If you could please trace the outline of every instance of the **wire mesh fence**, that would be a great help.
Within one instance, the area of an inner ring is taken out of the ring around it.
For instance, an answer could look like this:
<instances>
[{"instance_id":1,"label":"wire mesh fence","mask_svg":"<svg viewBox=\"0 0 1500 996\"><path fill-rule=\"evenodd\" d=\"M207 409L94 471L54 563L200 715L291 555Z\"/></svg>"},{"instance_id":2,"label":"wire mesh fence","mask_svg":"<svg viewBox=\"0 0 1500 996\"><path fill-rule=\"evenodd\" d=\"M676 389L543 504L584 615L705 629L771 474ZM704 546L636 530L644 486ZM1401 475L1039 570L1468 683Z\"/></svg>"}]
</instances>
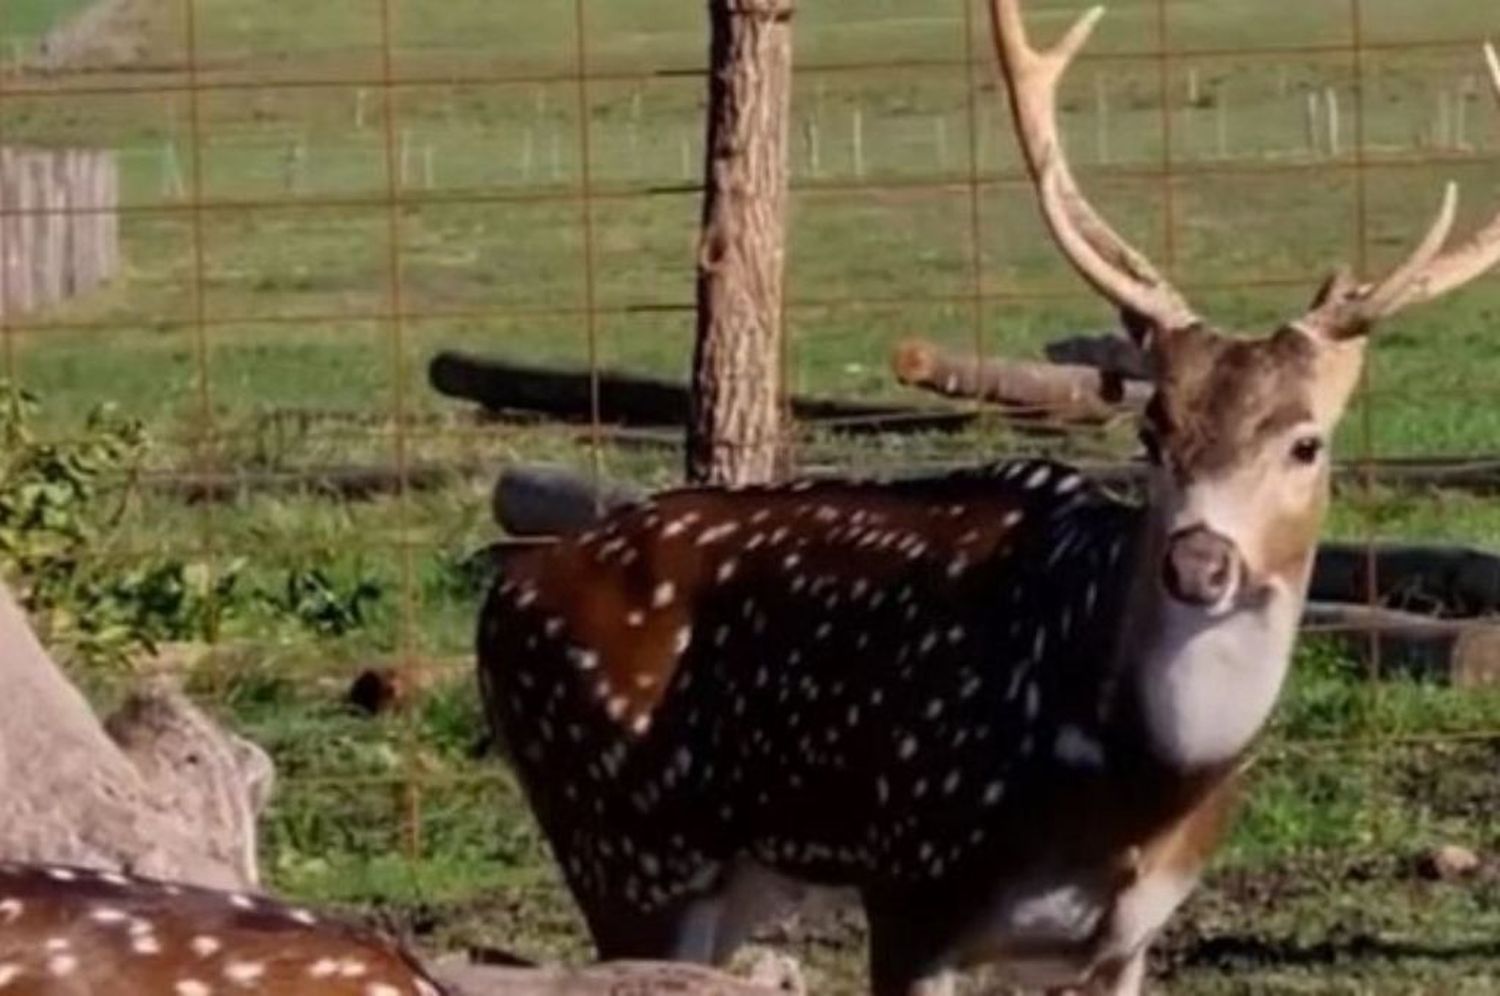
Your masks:
<instances>
[{"instance_id":1,"label":"wire mesh fence","mask_svg":"<svg viewBox=\"0 0 1500 996\"><path fill-rule=\"evenodd\" d=\"M685 381L692 344L692 268L701 194L706 29L699 6L640 0L530 5L361 0L239 5L215 0L106 0L59 26L19 17L0 29L10 55L0 79L0 146L113 149L120 173L118 200L60 210L118 217L122 274L112 284L48 309L0 308L5 377L41 398L37 434L59 446L79 437L85 409L105 400L147 427L152 445L115 483L120 509L92 555L120 573L176 561L201 572L206 624L180 628L199 689L269 742L287 778L272 837L274 874L289 888L347 898L458 894L456 863L482 865L484 884L502 889L531 841L502 767L470 763L469 629L478 598L469 555L491 537L487 488L502 462L535 458L659 486L674 480L682 459L675 430L623 428L601 419L597 375L607 370ZM1066 87L1062 111L1073 163L1100 206L1220 322L1257 331L1301 307L1329 267L1346 259L1366 274L1392 262L1420 233L1448 178L1461 181L1470 222L1496 209L1500 118L1486 88L1479 42L1500 28L1495 10L1463 0L1216 3L1120 0ZM933 410L890 374L891 349L913 333L971 356L1039 357L1050 338L1114 325L1057 256L1040 222L1001 107L981 0L844 0L798 11L785 383L796 394ZM1330 531L1368 546L1391 539L1496 547L1500 527L1483 471L1500 461L1498 278L1384 330L1338 451L1345 465ZM1462 832L1474 814L1411 794L1429 750L1469 751L1484 766L1500 741L1500 702L1385 674L1386 644L1372 635L1352 654L1376 681L1357 685L1319 654L1266 754L1267 787L1237 855L1396 846L1414 835ZM945 404L974 417L956 431L902 432L902 416L868 415L884 433L795 424L786 441L804 471L904 472L1040 449L1101 466L1127 462L1134 449L1128 426L1025 425L983 406ZM594 402L575 424L492 420L436 395L425 382L427 361L441 349L460 349L590 374ZM374 663L424 692L400 718L372 727L335 709L349 678ZM1061 28L1074 3L1029 4L1039 34ZM335 469L359 471L366 488L329 486ZM58 211L5 203L5 219ZM1487 636L1483 619L1448 623Z\"/></svg>"}]
</instances>

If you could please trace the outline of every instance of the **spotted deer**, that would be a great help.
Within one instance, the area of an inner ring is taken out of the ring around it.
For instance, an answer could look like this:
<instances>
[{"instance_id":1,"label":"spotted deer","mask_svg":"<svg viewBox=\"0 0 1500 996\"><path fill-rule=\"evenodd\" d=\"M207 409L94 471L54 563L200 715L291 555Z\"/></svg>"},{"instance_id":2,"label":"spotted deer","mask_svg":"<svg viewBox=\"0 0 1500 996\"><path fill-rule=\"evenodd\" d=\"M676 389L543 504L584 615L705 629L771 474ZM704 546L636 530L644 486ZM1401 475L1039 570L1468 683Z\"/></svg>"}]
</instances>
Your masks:
<instances>
[{"instance_id":1,"label":"spotted deer","mask_svg":"<svg viewBox=\"0 0 1500 996\"><path fill-rule=\"evenodd\" d=\"M1096 213L1077 186L1058 138L1057 86L1102 12L1089 12L1050 50L1031 47L1017 0L992 0L993 33L1021 145L1050 232L1074 269L1121 312L1157 374L1142 430L1150 478L1141 503L1116 498L1067 465L1035 459L900 482L803 481L785 486L674 491L608 514L593 529L508 555L479 618L479 680L487 709L603 957L722 961L764 917L811 886L855 891L869 919L872 989L879 996L945 991L951 970L988 963L1012 986L1054 993L1138 994L1151 941L1195 884L1229 823L1246 757L1277 701L1289 664L1330 485L1329 441L1359 379L1368 334L1380 319L1458 288L1500 262L1500 217L1465 244L1444 252L1456 212L1450 185L1435 225L1408 258L1377 284L1359 283L1343 270L1326 282L1308 311L1261 338L1230 335L1208 325L1160 273Z\"/></svg>"},{"instance_id":2,"label":"spotted deer","mask_svg":"<svg viewBox=\"0 0 1500 996\"><path fill-rule=\"evenodd\" d=\"M271 994L278 996L441 996L443 989L397 946L371 933L255 895L219 892L76 867L0 863L0 993L4 996L211 996L216 993Z\"/></svg>"}]
</instances>

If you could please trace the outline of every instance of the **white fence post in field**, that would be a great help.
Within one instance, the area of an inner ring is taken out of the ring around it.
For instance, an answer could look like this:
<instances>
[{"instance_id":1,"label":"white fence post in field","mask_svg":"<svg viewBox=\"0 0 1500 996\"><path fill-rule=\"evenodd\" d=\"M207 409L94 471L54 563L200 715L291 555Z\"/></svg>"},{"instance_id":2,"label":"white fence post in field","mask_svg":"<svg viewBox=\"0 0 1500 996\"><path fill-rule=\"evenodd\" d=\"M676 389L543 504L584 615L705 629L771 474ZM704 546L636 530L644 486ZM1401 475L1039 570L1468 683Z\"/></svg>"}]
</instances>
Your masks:
<instances>
[{"instance_id":1,"label":"white fence post in field","mask_svg":"<svg viewBox=\"0 0 1500 996\"><path fill-rule=\"evenodd\" d=\"M1101 164L1109 164L1111 160L1110 135L1110 115L1108 85L1104 72L1095 74L1096 159Z\"/></svg>"},{"instance_id":2,"label":"white fence post in field","mask_svg":"<svg viewBox=\"0 0 1500 996\"><path fill-rule=\"evenodd\" d=\"M862 109L857 105L853 110L851 120L851 136L853 169L855 177L861 179L865 177L864 134L864 122Z\"/></svg>"},{"instance_id":3,"label":"white fence post in field","mask_svg":"<svg viewBox=\"0 0 1500 996\"><path fill-rule=\"evenodd\" d=\"M1316 158L1321 151L1320 128L1320 104L1318 94L1310 89L1306 94L1305 109L1305 130L1306 146L1309 156Z\"/></svg>"},{"instance_id":4,"label":"white fence post in field","mask_svg":"<svg viewBox=\"0 0 1500 996\"><path fill-rule=\"evenodd\" d=\"M1327 112L1328 138L1329 142L1328 149L1329 155L1335 158L1341 156L1341 120L1339 98L1336 88L1330 86L1325 91L1325 96Z\"/></svg>"},{"instance_id":5,"label":"white fence post in field","mask_svg":"<svg viewBox=\"0 0 1500 996\"><path fill-rule=\"evenodd\" d=\"M96 150L0 148L0 287L0 315L9 317L85 294L114 277L119 268L118 223L119 169L113 152Z\"/></svg>"}]
</instances>

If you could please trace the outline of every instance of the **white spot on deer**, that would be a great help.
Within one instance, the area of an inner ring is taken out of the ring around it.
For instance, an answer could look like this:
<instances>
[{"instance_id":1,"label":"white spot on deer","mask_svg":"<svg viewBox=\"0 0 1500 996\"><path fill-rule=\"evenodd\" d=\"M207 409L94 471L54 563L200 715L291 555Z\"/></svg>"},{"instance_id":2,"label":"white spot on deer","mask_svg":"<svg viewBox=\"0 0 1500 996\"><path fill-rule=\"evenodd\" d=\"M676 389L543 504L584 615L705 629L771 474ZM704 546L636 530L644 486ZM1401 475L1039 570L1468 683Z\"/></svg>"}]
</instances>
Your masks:
<instances>
[{"instance_id":1,"label":"white spot on deer","mask_svg":"<svg viewBox=\"0 0 1500 996\"><path fill-rule=\"evenodd\" d=\"M801 555L794 553L785 556L782 561L782 567L786 570L791 570L797 567L801 562Z\"/></svg>"},{"instance_id":2,"label":"white spot on deer","mask_svg":"<svg viewBox=\"0 0 1500 996\"><path fill-rule=\"evenodd\" d=\"M633 720L631 724L631 730L634 735L639 736L645 735L649 730L652 724L652 718L650 714L644 712L637 715Z\"/></svg>"},{"instance_id":3,"label":"white spot on deer","mask_svg":"<svg viewBox=\"0 0 1500 996\"><path fill-rule=\"evenodd\" d=\"M726 538L738 531L739 527L738 523L732 522L726 522L705 530L700 534L696 541L696 545L701 547L710 545Z\"/></svg>"},{"instance_id":4,"label":"white spot on deer","mask_svg":"<svg viewBox=\"0 0 1500 996\"><path fill-rule=\"evenodd\" d=\"M666 607L674 601L676 593L675 585L670 581L661 581L654 589L652 595L652 607L659 609Z\"/></svg>"},{"instance_id":5,"label":"white spot on deer","mask_svg":"<svg viewBox=\"0 0 1500 996\"><path fill-rule=\"evenodd\" d=\"M71 946L69 940L61 937L54 937L48 939L44 944L44 950L51 952L58 952L67 951Z\"/></svg>"},{"instance_id":6,"label":"white spot on deer","mask_svg":"<svg viewBox=\"0 0 1500 996\"><path fill-rule=\"evenodd\" d=\"M592 671L598 668L600 661L599 655L596 651L575 647L569 649L568 654L573 664L582 671Z\"/></svg>"},{"instance_id":7,"label":"white spot on deer","mask_svg":"<svg viewBox=\"0 0 1500 996\"><path fill-rule=\"evenodd\" d=\"M662 530L662 536L665 538L673 538L685 532L689 524L687 518L683 517L669 521Z\"/></svg>"},{"instance_id":8,"label":"white spot on deer","mask_svg":"<svg viewBox=\"0 0 1500 996\"><path fill-rule=\"evenodd\" d=\"M1051 469L1044 465L1038 467L1024 480L1024 486L1028 489L1035 489L1040 487L1048 481L1052 475Z\"/></svg>"},{"instance_id":9,"label":"white spot on deer","mask_svg":"<svg viewBox=\"0 0 1500 996\"><path fill-rule=\"evenodd\" d=\"M327 978L332 976L338 971L339 963L334 959L325 957L319 959L308 966L307 974L314 978Z\"/></svg>"},{"instance_id":10,"label":"white spot on deer","mask_svg":"<svg viewBox=\"0 0 1500 996\"><path fill-rule=\"evenodd\" d=\"M372 983L365 988L365 996L402 996L401 992L397 987L384 983Z\"/></svg>"},{"instance_id":11,"label":"white spot on deer","mask_svg":"<svg viewBox=\"0 0 1500 996\"><path fill-rule=\"evenodd\" d=\"M235 907L244 910L251 910L255 909L255 901L246 895L238 893L232 893L228 898L229 903Z\"/></svg>"},{"instance_id":12,"label":"white spot on deer","mask_svg":"<svg viewBox=\"0 0 1500 996\"><path fill-rule=\"evenodd\" d=\"M627 613L626 618L627 625L632 628L639 628L643 626L645 621L645 614L638 610L633 610Z\"/></svg>"},{"instance_id":13,"label":"white spot on deer","mask_svg":"<svg viewBox=\"0 0 1500 996\"><path fill-rule=\"evenodd\" d=\"M523 587L517 595L514 601L517 608L525 609L534 603L538 596L538 591L533 587L528 585Z\"/></svg>"},{"instance_id":14,"label":"white spot on deer","mask_svg":"<svg viewBox=\"0 0 1500 996\"><path fill-rule=\"evenodd\" d=\"M717 581L722 584L726 583L734 577L738 567L738 561L731 557L722 562L717 569L716 574Z\"/></svg>"},{"instance_id":15,"label":"white spot on deer","mask_svg":"<svg viewBox=\"0 0 1500 996\"><path fill-rule=\"evenodd\" d=\"M128 887L130 884L130 880L118 873L107 871L102 871L97 874L97 878L102 882L117 887Z\"/></svg>"},{"instance_id":16,"label":"white spot on deer","mask_svg":"<svg viewBox=\"0 0 1500 996\"><path fill-rule=\"evenodd\" d=\"M1021 523L1024 517L1024 512L1018 509L1013 509L1005 514L1001 520L1001 526L1008 530L1012 529Z\"/></svg>"},{"instance_id":17,"label":"white spot on deer","mask_svg":"<svg viewBox=\"0 0 1500 996\"><path fill-rule=\"evenodd\" d=\"M364 962L355 958L344 958L338 963L337 974L342 978L358 978L367 974L368 968Z\"/></svg>"},{"instance_id":18,"label":"white spot on deer","mask_svg":"<svg viewBox=\"0 0 1500 996\"><path fill-rule=\"evenodd\" d=\"M197 935L190 940L190 948L199 958L207 958L217 953L222 948L222 944L217 938L207 935Z\"/></svg>"},{"instance_id":19,"label":"white spot on deer","mask_svg":"<svg viewBox=\"0 0 1500 996\"><path fill-rule=\"evenodd\" d=\"M628 709L629 703L625 697L617 695L609 698L606 705L607 714L613 720L617 721L623 718Z\"/></svg>"},{"instance_id":20,"label":"white spot on deer","mask_svg":"<svg viewBox=\"0 0 1500 996\"><path fill-rule=\"evenodd\" d=\"M71 882L76 880L77 876L73 871L63 868L49 868L44 871L46 875L54 880L64 882Z\"/></svg>"},{"instance_id":21,"label":"white spot on deer","mask_svg":"<svg viewBox=\"0 0 1500 996\"><path fill-rule=\"evenodd\" d=\"M195 979L181 979L174 984L174 993L178 996L210 996L212 990L207 984Z\"/></svg>"},{"instance_id":22,"label":"white spot on deer","mask_svg":"<svg viewBox=\"0 0 1500 996\"><path fill-rule=\"evenodd\" d=\"M1058 759L1064 763L1080 767L1097 768L1104 764L1104 753L1100 743L1075 726L1063 726L1059 731L1054 749Z\"/></svg>"},{"instance_id":23,"label":"white spot on deer","mask_svg":"<svg viewBox=\"0 0 1500 996\"><path fill-rule=\"evenodd\" d=\"M101 924L114 924L122 922L128 917L123 911L109 907L97 907L89 912L89 919ZM3 904L0 904L0 913L3 913Z\"/></svg>"},{"instance_id":24,"label":"white spot on deer","mask_svg":"<svg viewBox=\"0 0 1500 996\"><path fill-rule=\"evenodd\" d=\"M1002 799L1004 792L1004 783L999 780L988 782L982 796L983 803L987 806L994 806Z\"/></svg>"},{"instance_id":25,"label":"white spot on deer","mask_svg":"<svg viewBox=\"0 0 1500 996\"><path fill-rule=\"evenodd\" d=\"M674 652L679 655L685 652L692 642L692 629L688 626L683 626L677 632L674 639Z\"/></svg>"},{"instance_id":26,"label":"white spot on deer","mask_svg":"<svg viewBox=\"0 0 1500 996\"><path fill-rule=\"evenodd\" d=\"M317 917L308 910L300 908L295 908L288 911L288 916L293 920L301 924L310 926L317 923Z\"/></svg>"},{"instance_id":27,"label":"white spot on deer","mask_svg":"<svg viewBox=\"0 0 1500 996\"><path fill-rule=\"evenodd\" d=\"M0 988L6 987L21 975L21 968L18 964L10 963L0 963Z\"/></svg>"},{"instance_id":28,"label":"white spot on deer","mask_svg":"<svg viewBox=\"0 0 1500 996\"><path fill-rule=\"evenodd\" d=\"M46 965L48 972L55 977L66 977L76 970L78 963L77 957L69 953L61 953L53 956L47 960Z\"/></svg>"},{"instance_id":29,"label":"white spot on deer","mask_svg":"<svg viewBox=\"0 0 1500 996\"><path fill-rule=\"evenodd\" d=\"M24 904L17 898L7 898L0 901L0 925L10 924L19 919L24 910Z\"/></svg>"},{"instance_id":30,"label":"white spot on deer","mask_svg":"<svg viewBox=\"0 0 1500 996\"><path fill-rule=\"evenodd\" d=\"M944 703L939 699L932 699L928 704L925 711L925 715L927 719L936 719L941 715L944 710Z\"/></svg>"},{"instance_id":31,"label":"white spot on deer","mask_svg":"<svg viewBox=\"0 0 1500 996\"><path fill-rule=\"evenodd\" d=\"M898 750L898 756L905 761L916 755L918 745L915 736L909 734L901 740Z\"/></svg>"},{"instance_id":32,"label":"white spot on deer","mask_svg":"<svg viewBox=\"0 0 1500 996\"><path fill-rule=\"evenodd\" d=\"M136 953L142 955L155 955L161 953L161 946L154 934L147 933L136 936L131 941L132 950Z\"/></svg>"},{"instance_id":33,"label":"white spot on deer","mask_svg":"<svg viewBox=\"0 0 1500 996\"><path fill-rule=\"evenodd\" d=\"M1037 682L1031 681L1026 688L1025 713L1028 720L1034 720L1039 713L1040 705L1040 690Z\"/></svg>"},{"instance_id":34,"label":"white spot on deer","mask_svg":"<svg viewBox=\"0 0 1500 996\"><path fill-rule=\"evenodd\" d=\"M544 630L547 636L554 638L562 632L565 623L561 617L553 616L547 619L544 624Z\"/></svg>"},{"instance_id":35,"label":"white spot on deer","mask_svg":"<svg viewBox=\"0 0 1500 996\"><path fill-rule=\"evenodd\" d=\"M225 965L223 971L224 977L238 985L249 985L254 983L264 975L265 967L264 962L232 960Z\"/></svg>"},{"instance_id":36,"label":"white spot on deer","mask_svg":"<svg viewBox=\"0 0 1500 996\"><path fill-rule=\"evenodd\" d=\"M951 795L956 791L961 781L961 773L956 769L947 774L942 786L944 794Z\"/></svg>"}]
</instances>

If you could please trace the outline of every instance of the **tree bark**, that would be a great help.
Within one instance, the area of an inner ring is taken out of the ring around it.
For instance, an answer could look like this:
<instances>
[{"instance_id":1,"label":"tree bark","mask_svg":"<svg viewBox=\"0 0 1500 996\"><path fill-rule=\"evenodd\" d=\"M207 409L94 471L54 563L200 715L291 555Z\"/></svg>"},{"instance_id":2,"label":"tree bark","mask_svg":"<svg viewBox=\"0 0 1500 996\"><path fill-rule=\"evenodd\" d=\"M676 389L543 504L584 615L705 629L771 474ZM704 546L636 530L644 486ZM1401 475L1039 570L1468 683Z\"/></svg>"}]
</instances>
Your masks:
<instances>
[{"instance_id":1,"label":"tree bark","mask_svg":"<svg viewBox=\"0 0 1500 996\"><path fill-rule=\"evenodd\" d=\"M697 274L697 336L693 370L693 398L688 430L687 475L696 483L742 484L766 482L778 477L784 457L782 425L782 320L793 0L709 0L711 31L709 115L706 151L706 186Z\"/></svg>"},{"instance_id":2,"label":"tree bark","mask_svg":"<svg viewBox=\"0 0 1500 996\"><path fill-rule=\"evenodd\" d=\"M104 725L98 721L85 700L45 652L8 589L0 583L0 744L0 858L20 862L69 863L218 888L249 889L258 884L255 856L255 821L270 789L271 765L261 749L218 728L180 694L159 688L134 697Z\"/></svg>"}]
</instances>

